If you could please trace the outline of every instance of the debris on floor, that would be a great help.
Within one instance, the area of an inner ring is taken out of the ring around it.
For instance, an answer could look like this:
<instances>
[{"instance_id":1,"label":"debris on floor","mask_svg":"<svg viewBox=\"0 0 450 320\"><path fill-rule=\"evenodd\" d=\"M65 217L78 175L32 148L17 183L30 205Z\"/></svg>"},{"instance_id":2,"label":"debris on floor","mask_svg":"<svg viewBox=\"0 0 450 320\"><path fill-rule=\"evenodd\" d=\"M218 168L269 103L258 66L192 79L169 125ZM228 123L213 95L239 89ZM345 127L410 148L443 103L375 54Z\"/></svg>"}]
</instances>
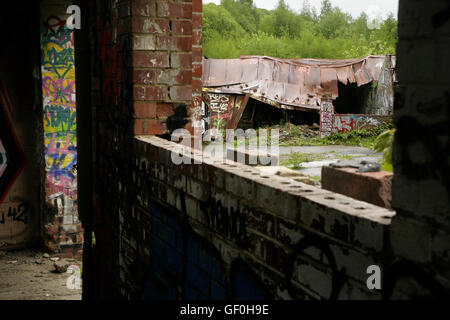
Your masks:
<instances>
[{"instance_id":1,"label":"debris on floor","mask_svg":"<svg viewBox=\"0 0 450 320\"><path fill-rule=\"evenodd\" d=\"M52 261L49 255L41 252L30 250L20 250L16 251L0 251L0 300L81 300L81 271L82 265L81 261L70 261L63 259L56 261ZM55 264L58 264L58 268L59 272L55 271Z\"/></svg>"}]
</instances>

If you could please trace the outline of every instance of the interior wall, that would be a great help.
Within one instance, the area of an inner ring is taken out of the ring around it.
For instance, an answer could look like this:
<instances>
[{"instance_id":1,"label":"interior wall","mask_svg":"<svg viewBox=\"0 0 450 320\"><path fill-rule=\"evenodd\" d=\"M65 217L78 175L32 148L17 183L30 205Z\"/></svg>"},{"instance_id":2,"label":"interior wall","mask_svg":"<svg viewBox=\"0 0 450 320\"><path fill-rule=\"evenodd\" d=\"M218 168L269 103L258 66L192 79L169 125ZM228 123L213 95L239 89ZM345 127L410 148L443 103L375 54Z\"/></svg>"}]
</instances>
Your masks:
<instances>
[{"instance_id":1,"label":"interior wall","mask_svg":"<svg viewBox=\"0 0 450 320\"><path fill-rule=\"evenodd\" d=\"M30 1L26 6L17 2L3 2L0 6L0 36L1 40L0 61L0 234L0 249L9 249L39 245L41 237L41 216L44 154L43 145L40 91L39 51L38 12L37 1Z\"/></svg>"},{"instance_id":2,"label":"interior wall","mask_svg":"<svg viewBox=\"0 0 450 320\"><path fill-rule=\"evenodd\" d=\"M393 160L394 170L392 200L392 206L398 213L398 218L393 222L390 236L394 244L392 250L398 261L398 270L396 276L400 279L395 285L404 292L414 285L434 295L448 295L450 287L450 144L450 80L449 67L450 3L445 0L427 1L416 1L400 0L399 13L399 38L397 58L397 69L399 85L395 92L394 124L397 129L394 143Z\"/></svg>"}]
</instances>

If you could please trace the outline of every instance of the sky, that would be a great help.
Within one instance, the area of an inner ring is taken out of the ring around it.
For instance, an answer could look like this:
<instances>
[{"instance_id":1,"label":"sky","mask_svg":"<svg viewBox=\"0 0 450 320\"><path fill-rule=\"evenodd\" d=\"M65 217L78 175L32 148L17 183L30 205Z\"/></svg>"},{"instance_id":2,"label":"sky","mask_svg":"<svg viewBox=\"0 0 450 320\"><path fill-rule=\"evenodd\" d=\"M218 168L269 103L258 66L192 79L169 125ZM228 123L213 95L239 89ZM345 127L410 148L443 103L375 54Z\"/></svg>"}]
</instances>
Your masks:
<instances>
[{"instance_id":1,"label":"sky","mask_svg":"<svg viewBox=\"0 0 450 320\"><path fill-rule=\"evenodd\" d=\"M385 18L391 11L397 18L398 10L398 4L399 0L330 0L333 6L338 6L345 12L349 13L355 18L359 16L363 11L367 13L370 12L379 12ZM279 0L253 0L254 4L259 8L269 9L270 10L275 8ZM297 11L301 9L303 4L303 0L285 0L289 7ZM310 5L316 7L318 13L320 12L321 0L309 0ZM203 0L203 3L213 3L220 4L220 0Z\"/></svg>"}]
</instances>

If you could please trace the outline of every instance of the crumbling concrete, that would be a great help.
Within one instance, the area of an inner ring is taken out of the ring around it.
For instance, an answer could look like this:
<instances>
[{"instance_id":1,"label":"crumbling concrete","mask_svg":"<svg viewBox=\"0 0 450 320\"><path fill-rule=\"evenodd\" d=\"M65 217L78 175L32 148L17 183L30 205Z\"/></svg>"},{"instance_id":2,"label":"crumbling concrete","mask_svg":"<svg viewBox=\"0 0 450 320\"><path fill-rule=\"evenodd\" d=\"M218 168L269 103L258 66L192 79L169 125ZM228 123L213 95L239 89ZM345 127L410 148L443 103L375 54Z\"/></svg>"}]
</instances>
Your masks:
<instances>
[{"instance_id":1,"label":"crumbling concrete","mask_svg":"<svg viewBox=\"0 0 450 320\"><path fill-rule=\"evenodd\" d=\"M322 166L322 188L363 201L379 206L384 207L388 209L392 209L391 204L392 200L391 191L393 173L381 171L379 172L358 172L358 169L354 168L334 168L330 166Z\"/></svg>"}]
</instances>

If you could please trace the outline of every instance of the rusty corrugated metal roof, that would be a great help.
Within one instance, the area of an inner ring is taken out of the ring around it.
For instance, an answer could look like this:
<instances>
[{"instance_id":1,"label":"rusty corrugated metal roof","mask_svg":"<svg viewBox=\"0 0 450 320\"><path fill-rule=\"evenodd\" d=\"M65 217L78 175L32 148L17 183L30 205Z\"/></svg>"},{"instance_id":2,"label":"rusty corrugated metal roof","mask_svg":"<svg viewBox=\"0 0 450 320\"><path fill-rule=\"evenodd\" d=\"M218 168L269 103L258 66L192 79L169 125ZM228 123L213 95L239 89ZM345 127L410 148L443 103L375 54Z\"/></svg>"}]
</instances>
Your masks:
<instances>
[{"instance_id":1,"label":"rusty corrugated metal roof","mask_svg":"<svg viewBox=\"0 0 450 320\"><path fill-rule=\"evenodd\" d=\"M338 97L338 81L347 84L355 83L360 86L379 79L385 59L391 59L395 63L395 56L370 56L359 59L333 60L327 59L281 59L263 56L244 56L238 59L203 59L203 74L202 78L204 90L223 93L238 94L248 94L252 97L267 103L283 105L289 107L296 107L314 109L319 109L322 97L331 95L333 100Z\"/></svg>"}]
</instances>

